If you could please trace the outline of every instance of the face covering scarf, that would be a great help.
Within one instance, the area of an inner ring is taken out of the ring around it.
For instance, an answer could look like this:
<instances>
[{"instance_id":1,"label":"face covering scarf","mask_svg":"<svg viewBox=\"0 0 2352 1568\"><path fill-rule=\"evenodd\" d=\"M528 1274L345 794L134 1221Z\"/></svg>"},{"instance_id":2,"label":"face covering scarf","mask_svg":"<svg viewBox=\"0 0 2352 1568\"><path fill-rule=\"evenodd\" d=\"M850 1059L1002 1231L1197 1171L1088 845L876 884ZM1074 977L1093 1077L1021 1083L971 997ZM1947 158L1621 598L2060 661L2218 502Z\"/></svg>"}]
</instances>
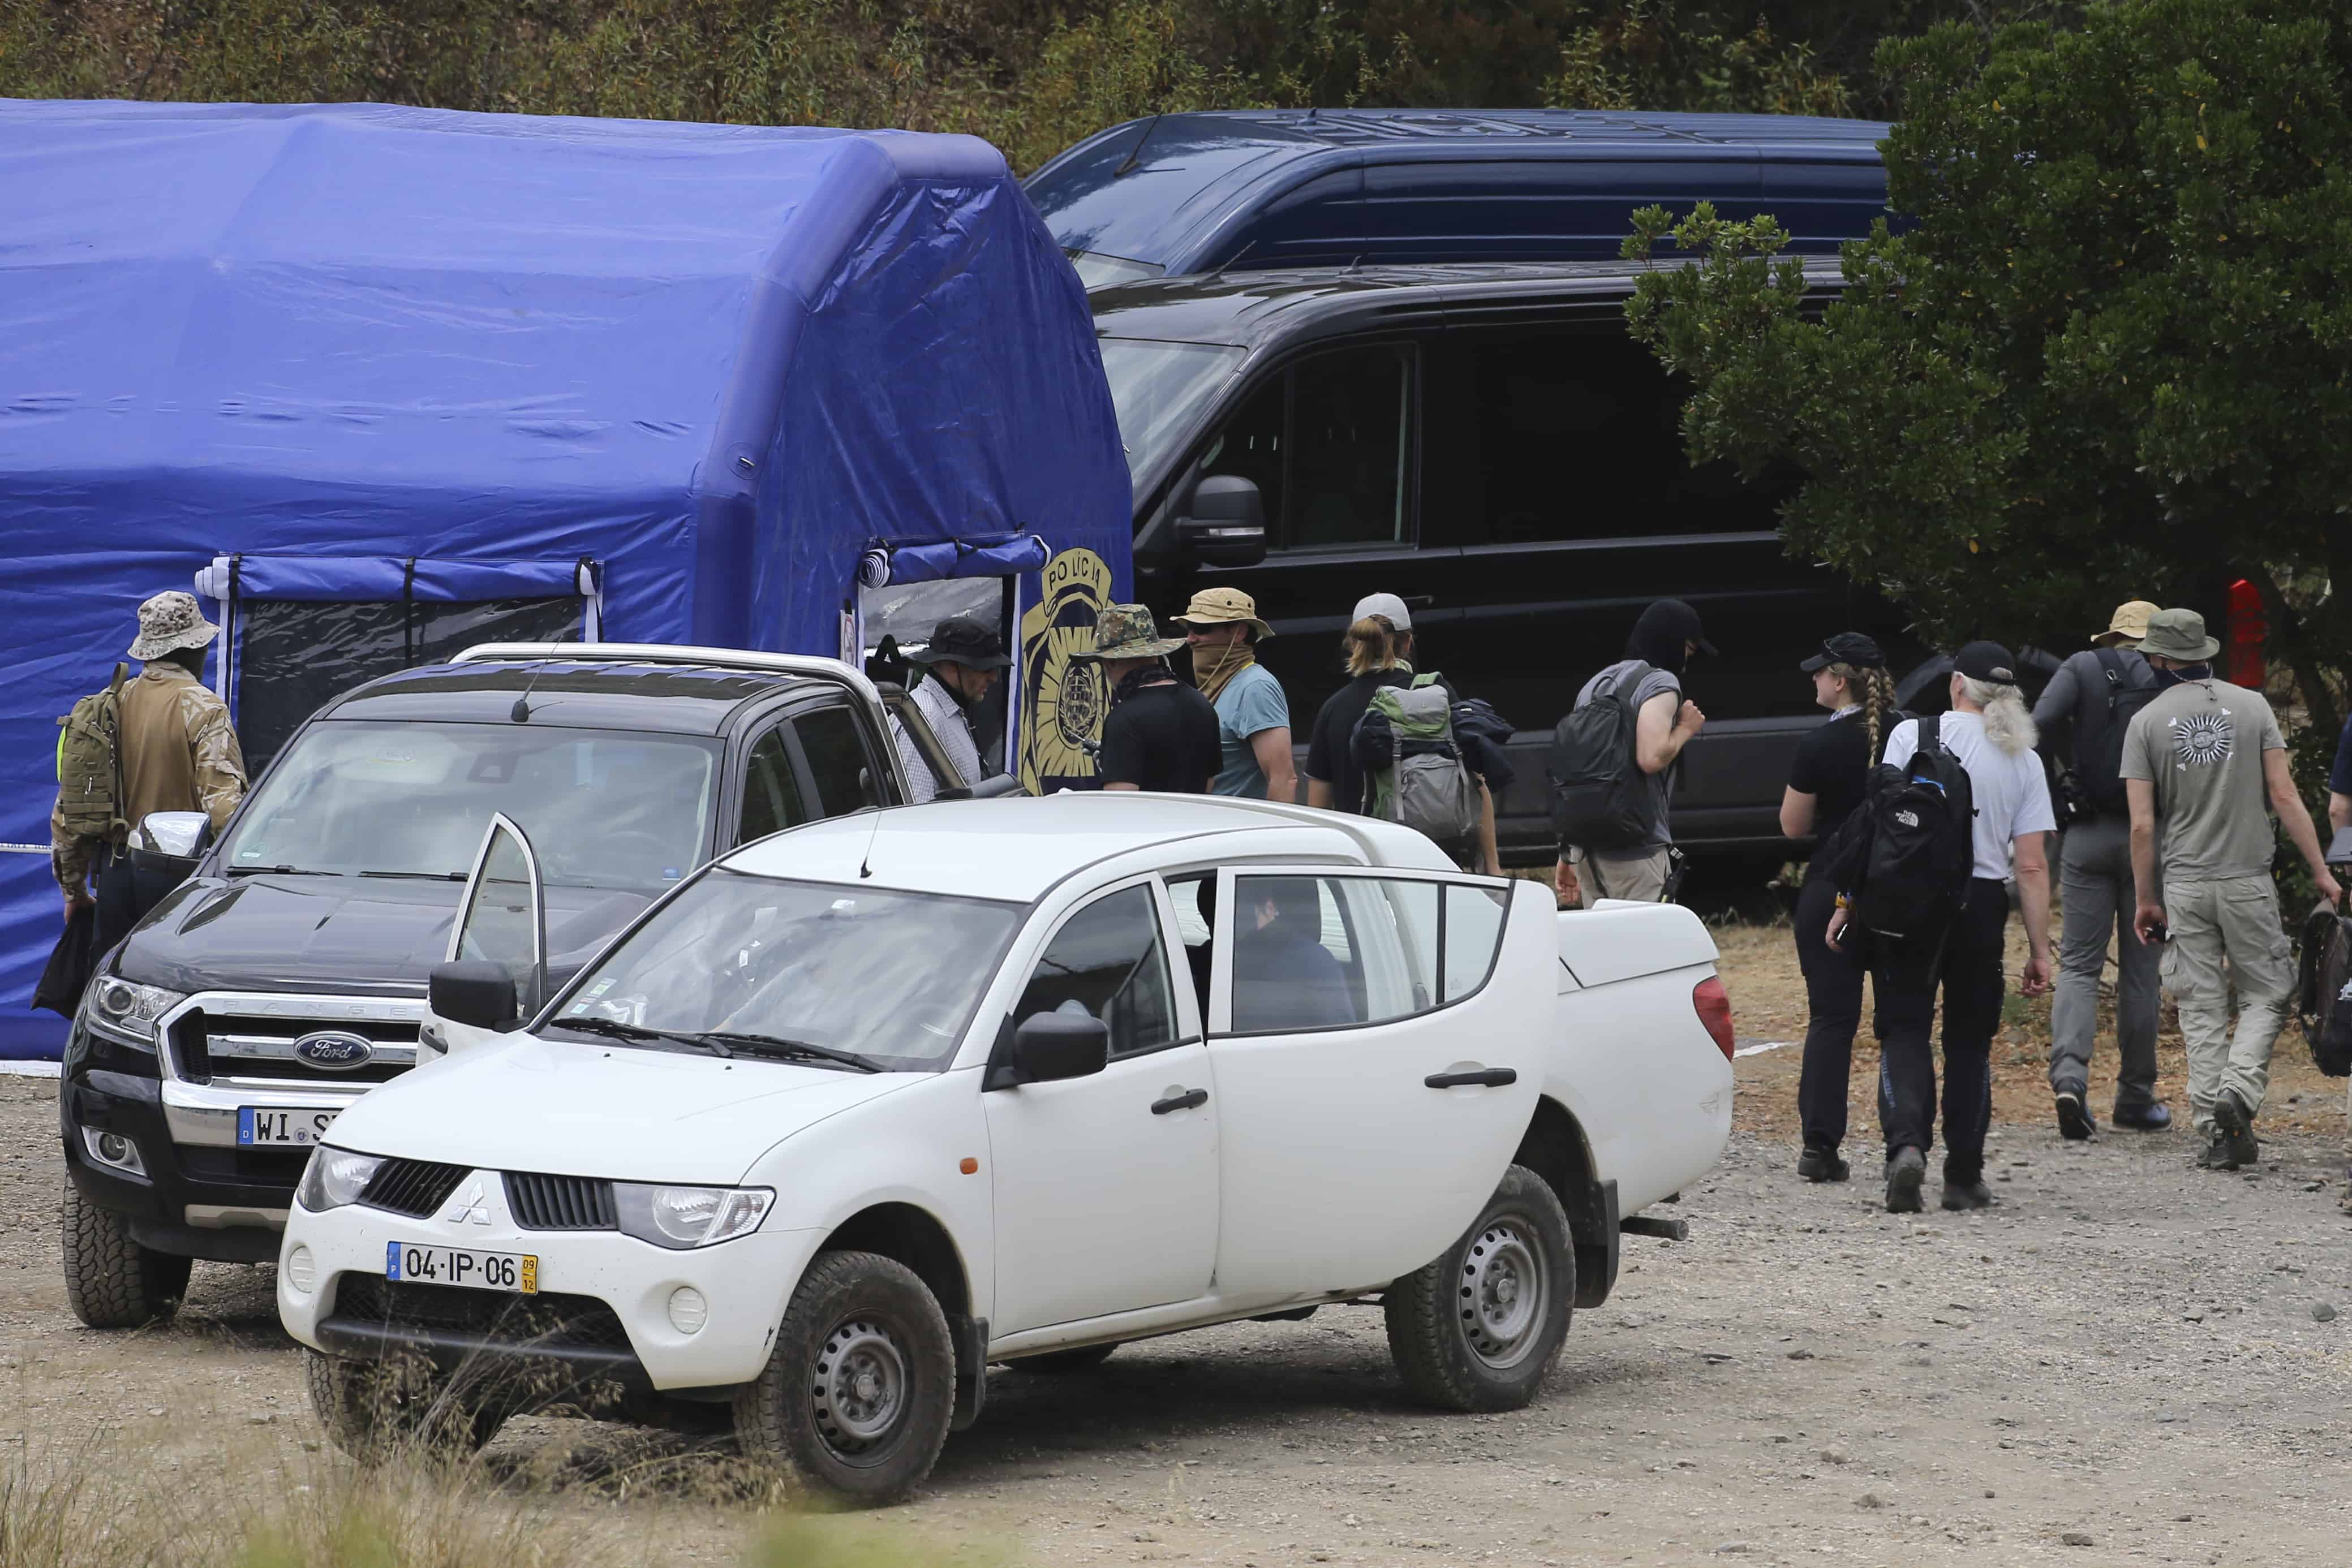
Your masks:
<instances>
[{"instance_id":1,"label":"face covering scarf","mask_svg":"<svg viewBox=\"0 0 2352 1568\"><path fill-rule=\"evenodd\" d=\"M1196 648L1194 674L1198 689L1213 703L1233 679L1255 662L1254 646L1244 637L1216 649L1214 661L1204 669L1200 663L1201 650Z\"/></svg>"}]
</instances>

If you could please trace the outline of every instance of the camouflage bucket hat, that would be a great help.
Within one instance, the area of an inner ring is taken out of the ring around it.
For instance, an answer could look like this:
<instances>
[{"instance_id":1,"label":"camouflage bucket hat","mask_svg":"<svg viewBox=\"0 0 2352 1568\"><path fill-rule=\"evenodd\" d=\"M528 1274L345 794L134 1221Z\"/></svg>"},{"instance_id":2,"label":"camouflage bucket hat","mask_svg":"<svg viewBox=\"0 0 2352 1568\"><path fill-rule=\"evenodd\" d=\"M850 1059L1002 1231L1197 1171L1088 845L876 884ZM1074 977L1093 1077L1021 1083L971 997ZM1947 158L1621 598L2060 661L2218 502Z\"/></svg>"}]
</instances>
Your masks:
<instances>
[{"instance_id":1,"label":"camouflage bucket hat","mask_svg":"<svg viewBox=\"0 0 2352 1568\"><path fill-rule=\"evenodd\" d=\"M194 595L173 590L157 594L144 601L138 612L139 634L128 650L130 657L149 662L175 651L205 647L217 634L220 628L205 620Z\"/></svg>"},{"instance_id":2,"label":"camouflage bucket hat","mask_svg":"<svg viewBox=\"0 0 2352 1568\"><path fill-rule=\"evenodd\" d=\"M1162 657L1187 645L1183 638L1161 638L1150 610L1141 604L1107 604L1097 617L1095 645L1090 649L1075 650L1069 657L1083 660L1122 660Z\"/></svg>"}]
</instances>

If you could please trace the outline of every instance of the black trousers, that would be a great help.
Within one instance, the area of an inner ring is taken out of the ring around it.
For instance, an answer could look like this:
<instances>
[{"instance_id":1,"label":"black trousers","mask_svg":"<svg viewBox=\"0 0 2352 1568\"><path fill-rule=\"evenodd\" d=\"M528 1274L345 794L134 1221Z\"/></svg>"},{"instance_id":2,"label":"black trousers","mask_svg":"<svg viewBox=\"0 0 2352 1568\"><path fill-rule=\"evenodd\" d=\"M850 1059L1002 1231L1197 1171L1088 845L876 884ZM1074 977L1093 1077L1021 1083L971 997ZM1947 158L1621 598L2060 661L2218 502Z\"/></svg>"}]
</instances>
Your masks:
<instances>
[{"instance_id":1,"label":"black trousers","mask_svg":"<svg viewBox=\"0 0 2352 1568\"><path fill-rule=\"evenodd\" d=\"M1795 945L1806 987L1810 1018L1802 1051L1798 1103L1803 1143L1835 1149L1847 1133L1852 1047L1860 1024L1866 964L1851 941L1843 952L1830 948L1824 937L1835 906L1835 889L1825 867L1815 866L1802 883L1793 912Z\"/></svg>"},{"instance_id":2,"label":"black trousers","mask_svg":"<svg viewBox=\"0 0 2352 1568\"><path fill-rule=\"evenodd\" d=\"M1973 879L1966 901L1942 943L1896 946L1875 953L1871 966L1882 1054L1878 1104L1888 1154L1907 1145L1927 1152L1933 1145L1937 1094L1936 1070L1930 1037L1938 989L1943 1000L1945 1179L1963 1184L1980 1179L1990 1113L1990 1043L2000 1024L2004 990L2003 940L2009 911L2007 883L1997 879Z\"/></svg>"}]
</instances>

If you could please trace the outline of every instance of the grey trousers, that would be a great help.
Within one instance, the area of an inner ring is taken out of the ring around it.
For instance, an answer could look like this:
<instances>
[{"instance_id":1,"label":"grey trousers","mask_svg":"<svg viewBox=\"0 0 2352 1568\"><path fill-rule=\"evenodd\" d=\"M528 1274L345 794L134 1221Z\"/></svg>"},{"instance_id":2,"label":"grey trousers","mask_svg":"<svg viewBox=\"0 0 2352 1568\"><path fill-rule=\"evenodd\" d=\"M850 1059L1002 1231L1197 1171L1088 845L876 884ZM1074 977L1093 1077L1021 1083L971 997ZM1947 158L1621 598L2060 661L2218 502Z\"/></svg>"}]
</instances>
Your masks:
<instances>
[{"instance_id":1,"label":"grey trousers","mask_svg":"<svg viewBox=\"0 0 2352 1568\"><path fill-rule=\"evenodd\" d=\"M2289 941L2284 932L2274 884L2267 875L2199 883L2168 882L2163 896L2171 938L2160 958L2163 984L2175 997L2186 1049L2190 1102L2198 1132L2208 1136L2213 1132L2212 1104L2223 1090L2233 1091L2251 1113L2261 1112L2273 1045L2286 1019L2295 981ZM2237 1004L2234 1031L2230 1009L2233 990Z\"/></svg>"},{"instance_id":2,"label":"grey trousers","mask_svg":"<svg viewBox=\"0 0 2352 1568\"><path fill-rule=\"evenodd\" d=\"M2115 1105L2119 1112L2145 1109L2156 1101L2160 946L2140 943L2131 928L2136 900L2127 819L2102 817L2071 827L2064 836L2060 871L2063 929L2052 1014L2049 1078L2053 1092L2084 1092L2096 1030L2098 989L2111 938L2117 957L2116 1030L2118 1072Z\"/></svg>"}]
</instances>

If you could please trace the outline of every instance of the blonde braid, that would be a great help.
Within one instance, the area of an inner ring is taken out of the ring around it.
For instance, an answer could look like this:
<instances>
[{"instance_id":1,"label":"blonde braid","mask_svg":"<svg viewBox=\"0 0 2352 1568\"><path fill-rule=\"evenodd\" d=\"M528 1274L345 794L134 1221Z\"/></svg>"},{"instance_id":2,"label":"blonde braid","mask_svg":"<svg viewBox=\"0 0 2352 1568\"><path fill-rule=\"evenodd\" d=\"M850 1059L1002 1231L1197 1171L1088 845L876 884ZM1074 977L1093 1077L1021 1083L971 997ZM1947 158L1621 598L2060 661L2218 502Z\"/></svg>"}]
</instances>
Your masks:
<instances>
[{"instance_id":1,"label":"blonde braid","mask_svg":"<svg viewBox=\"0 0 2352 1568\"><path fill-rule=\"evenodd\" d=\"M1863 707L1867 728L1869 762L1874 764L1881 754L1886 726L1897 710L1895 688L1890 674L1882 667L1864 668L1841 662L1829 664L1828 671L1846 682L1848 693Z\"/></svg>"}]
</instances>

